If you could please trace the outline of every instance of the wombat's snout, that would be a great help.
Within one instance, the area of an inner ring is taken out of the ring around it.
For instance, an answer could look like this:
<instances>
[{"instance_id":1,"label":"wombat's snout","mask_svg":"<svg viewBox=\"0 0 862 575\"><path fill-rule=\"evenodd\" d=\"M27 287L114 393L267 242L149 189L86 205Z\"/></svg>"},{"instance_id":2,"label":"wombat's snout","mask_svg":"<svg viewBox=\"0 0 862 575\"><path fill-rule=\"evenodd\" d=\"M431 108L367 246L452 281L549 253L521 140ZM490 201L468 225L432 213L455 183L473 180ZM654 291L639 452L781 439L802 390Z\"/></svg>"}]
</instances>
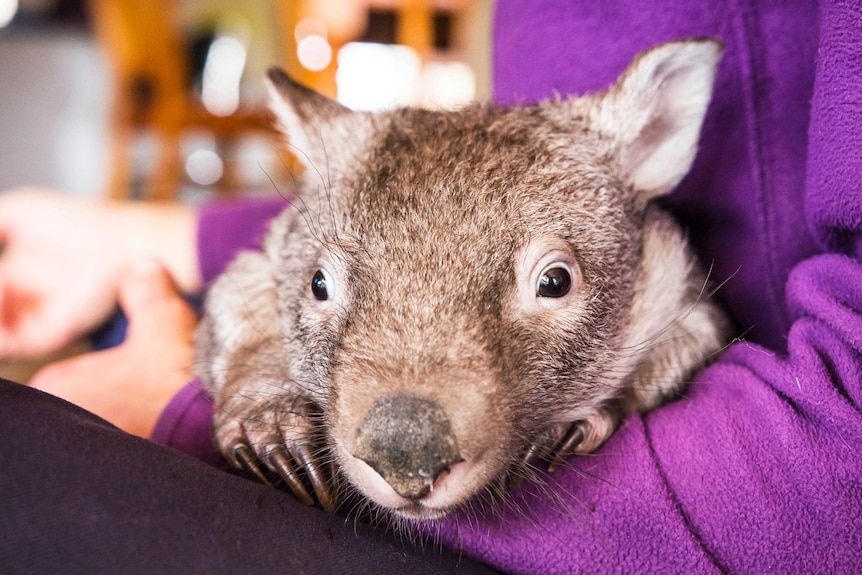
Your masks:
<instances>
[{"instance_id":1,"label":"wombat's snout","mask_svg":"<svg viewBox=\"0 0 862 575\"><path fill-rule=\"evenodd\" d=\"M429 493L436 480L446 473L452 465L462 461L455 436L449 421L441 407L431 400L403 394L382 398L373 404L358 427L356 433L354 456L368 464L376 472L402 497L412 500L419 500Z\"/></svg>"}]
</instances>

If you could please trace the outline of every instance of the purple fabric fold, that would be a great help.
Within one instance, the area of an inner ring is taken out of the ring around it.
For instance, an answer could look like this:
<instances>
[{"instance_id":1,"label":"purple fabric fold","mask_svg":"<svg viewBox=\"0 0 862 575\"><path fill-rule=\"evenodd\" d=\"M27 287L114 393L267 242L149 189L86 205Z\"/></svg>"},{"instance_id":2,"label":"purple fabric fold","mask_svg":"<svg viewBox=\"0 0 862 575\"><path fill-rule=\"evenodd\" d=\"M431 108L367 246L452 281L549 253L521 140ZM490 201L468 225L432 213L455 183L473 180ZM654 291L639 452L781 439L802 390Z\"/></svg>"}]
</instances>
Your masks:
<instances>
[{"instance_id":1,"label":"purple fabric fold","mask_svg":"<svg viewBox=\"0 0 862 575\"><path fill-rule=\"evenodd\" d=\"M172 399L161 415L151 435L153 441L182 451L216 467L222 467L225 462L215 448L209 432L211 425L213 410L212 402L202 389L199 381L193 380L182 388Z\"/></svg>"},{"instance_id":2,"label":"purple fabric fold","mask_svg":"<svg viewBox=\"0 0 862 575\"><path fill-rule=\"evenodd\" d=\"M811 105L811 126L809 131L808 192L806 199L809 222L824 249L862 256L862 145L862 33L862 8L857 1L833 1L824 3L817 66L817 81Z\"/></svg>"}]
</instances>

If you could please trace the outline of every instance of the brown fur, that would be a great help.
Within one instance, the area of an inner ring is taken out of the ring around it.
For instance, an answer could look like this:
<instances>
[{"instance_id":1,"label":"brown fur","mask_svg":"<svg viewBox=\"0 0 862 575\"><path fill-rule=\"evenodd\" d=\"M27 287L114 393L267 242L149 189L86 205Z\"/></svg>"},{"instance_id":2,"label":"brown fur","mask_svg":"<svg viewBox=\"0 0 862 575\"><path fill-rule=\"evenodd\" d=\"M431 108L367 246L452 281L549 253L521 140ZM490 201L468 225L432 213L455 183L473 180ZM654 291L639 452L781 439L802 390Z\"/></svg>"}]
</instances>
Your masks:
<instances>
[{"instance_id":1,"label":"brown fur","mask_svg":"<svg viewBox=\"0 0 862 575\"><path fill-rule=\"evenodd\" d=\"M531 444L559 440L571 422L583 422L586 435L575 451L587 452L599 447L629 410L649 410L676 394L692 374L723 345L724 320L720 311L702 297L705 279L678 226L650 201L672 189L689 169L721 48L714 40L691 40L659 46L640 56L607 93L516 108L476 105L452 113L407 108L374 115L352 112L294 83L281 73L271 73L275 111L289 139L309 166L298 200L274 221L261 251L242 254L212 288L198 340L200 374L216 401L215 433L218 446L227 453L239 436L260 453L271 445L325 444L345 479L378 504L409 517L435 517L449 512L507 473ZM357 431L376 402L401 394L427 399L445 412L464 464L423 500L402 499L354 455ZM570 294L560 299L536 297L534 281L544 259L570 263L574 283ZM334 299L322 302L311 295L311 278L324 267L336 283Z\"/></svg>"}]
</instances>

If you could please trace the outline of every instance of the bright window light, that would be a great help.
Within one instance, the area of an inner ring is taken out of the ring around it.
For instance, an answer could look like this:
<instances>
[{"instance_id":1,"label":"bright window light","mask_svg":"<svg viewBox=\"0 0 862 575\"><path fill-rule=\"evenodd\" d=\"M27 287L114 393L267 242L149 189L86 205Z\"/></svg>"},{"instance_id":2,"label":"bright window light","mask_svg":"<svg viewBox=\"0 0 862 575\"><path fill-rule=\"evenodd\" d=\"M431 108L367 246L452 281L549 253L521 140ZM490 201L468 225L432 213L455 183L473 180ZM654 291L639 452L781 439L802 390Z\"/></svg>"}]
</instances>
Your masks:
<instances>
[{"instance_id":1,"label":"bright window light","mask_svg":"<svg viewBox=\"0 0 862 575\"><path fill-rule=\"evenodd\" d=\"M297 56L301 65L307 69L316 72L324 70L330 63L332 59L332 49L327 39L321 35L315 34L309 34L302 38L297 45Z\"/></svg>"},{"instance_id":2,"label":"bright window light","mask_svg":"<svg viewBox=\"0 0 862 575\"><path fill-rule=\"evenodd\" d=\"M476 91L476 83L474 71L466 63L455 61L450 62L432 61L427 63L422 75L422 105L434 108L453 109L467 104L475 99Z\"/></svg>"},{"instance_id":3,"label":"bright window light","mask_svg":"<svg viewBox=\"0 0 862 575\"><path fill-rule=\"evenodd\" d=\"M0 29L6 26L11 22L18 10L18 0L0 0Z\"/></svg>"},{"instance_id":4,"label":"bright window light","mask_svg":"<svg viewBox=\"0 0 862 575\"><path fill-rule=\"evenodd\" d=\"M223 174L224 168L222 160L214 151L203 149L198 149L188 156L185 165L186 172L192 181L200 185L206 186L211 185L219 181Z\"/></svg>"},{"instance_id":5,"label":"bright window light","mask_svg":"<svg viewBox=\"0 0 862 575\"><path fill-rule=\"evenodd\" d=\"M358 110L376 111L418 103L420 94L421 78L421 59L415 50L405 46L368 43L349 43L338 52L338 69L336 77L338 101L351 108Z\"/></svg>"},{"instance_id":6,"label":"bright window light","mask_svg":"<svg viewBox=\"0 0 862 575\"><path fill-rule=\"evenodd\" d=\"M241 80L246 61L246 48L242 41L232 36L224 35L215 39L210 46L203 72L202 93L201 97L203 104L208 111L219 116L227 116L233 114L239 108Z\"/></svg>"}]
</instances>

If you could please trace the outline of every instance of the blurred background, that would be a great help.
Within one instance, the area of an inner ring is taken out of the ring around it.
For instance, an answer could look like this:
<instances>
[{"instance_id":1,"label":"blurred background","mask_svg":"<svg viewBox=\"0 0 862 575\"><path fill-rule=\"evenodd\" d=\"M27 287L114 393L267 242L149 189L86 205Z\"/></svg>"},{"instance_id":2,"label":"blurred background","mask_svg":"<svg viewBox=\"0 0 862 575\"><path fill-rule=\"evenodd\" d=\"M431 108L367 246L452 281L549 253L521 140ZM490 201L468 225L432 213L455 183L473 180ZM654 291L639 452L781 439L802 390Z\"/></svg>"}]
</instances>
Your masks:
<instances>
[{"instance_id":1,"label":"blurred background","mask_svg":"<svg viewBox=\"0 0 862 575\"><path fill-rule=\"evenodd\" d=\"M273 192L269 178L277 180L293 161L273 136L265 106L263 79L267 67L281 65L296 79L356 109L374 110L406 104L449 108L489 96L489 31L492 0L0 0L0 190L20 185L46 185L79 194L124 198L198 202L214 196Z\"/></svg>"},{"instance_id":2,"label":"blurred background","mask_svg":"<svg viewBox=\"0 0 862 575\"><path fill-rule=\"evenodd\" d=\"M266 106L263 78L270 65L282 66L297 80L356 109L377 110L405 104L449 108L489 97L490 24L493 0L0 0L0 192L18 186L47 186L78 195L133 201L162 201L198 204L216 197L274 193L288 185L295 160L272 129ZM38 365L0 362L0 376L24 382Z\"/></svg>"}]
</instances>

